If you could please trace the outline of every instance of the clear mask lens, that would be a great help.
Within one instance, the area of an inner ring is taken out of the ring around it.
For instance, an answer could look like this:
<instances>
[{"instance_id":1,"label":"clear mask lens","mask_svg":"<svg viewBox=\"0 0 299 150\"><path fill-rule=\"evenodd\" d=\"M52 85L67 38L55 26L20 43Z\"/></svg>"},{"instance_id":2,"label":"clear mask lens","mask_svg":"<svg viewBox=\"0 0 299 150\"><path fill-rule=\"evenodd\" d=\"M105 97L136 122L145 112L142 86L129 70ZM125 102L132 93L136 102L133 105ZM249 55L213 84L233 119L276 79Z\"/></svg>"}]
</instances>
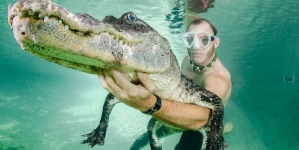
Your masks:
<instances>
[{"instance_id":1,"label":"clear mask lens","mask_svg":"<svg viewBox=\"0 0 299 150\"><path fill-rule=\"evenodd\" d=\"M205 32L187 32L182 35L182 39L184 44L187 48L196 49L205 49L208 45L209 47L210 42L214 40L214 37L209 34Z\"/></svg>"}]
</instances>

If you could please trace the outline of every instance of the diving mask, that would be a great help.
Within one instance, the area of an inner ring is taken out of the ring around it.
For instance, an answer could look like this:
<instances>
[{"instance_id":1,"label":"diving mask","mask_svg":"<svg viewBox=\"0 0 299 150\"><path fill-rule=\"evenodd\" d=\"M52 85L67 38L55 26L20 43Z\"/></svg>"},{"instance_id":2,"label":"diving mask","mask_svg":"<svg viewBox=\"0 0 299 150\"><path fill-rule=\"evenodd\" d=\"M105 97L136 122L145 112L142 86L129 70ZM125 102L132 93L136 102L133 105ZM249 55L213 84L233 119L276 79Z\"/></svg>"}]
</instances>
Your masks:
<instances>
[{"instance_id":1,"label":"diving mask","mask_svg":"<svg viewBox=\"0 0 299 150\"><path fill-rule=\"evenodd\" d=\"M184 44L187 48L194 49L204 49L209 46L209 44L217 38L216 36L213 36L209 33L205 31L197 31L195 32L187 32L182 35L182 39Z\"/></svg>"}]
</instances>

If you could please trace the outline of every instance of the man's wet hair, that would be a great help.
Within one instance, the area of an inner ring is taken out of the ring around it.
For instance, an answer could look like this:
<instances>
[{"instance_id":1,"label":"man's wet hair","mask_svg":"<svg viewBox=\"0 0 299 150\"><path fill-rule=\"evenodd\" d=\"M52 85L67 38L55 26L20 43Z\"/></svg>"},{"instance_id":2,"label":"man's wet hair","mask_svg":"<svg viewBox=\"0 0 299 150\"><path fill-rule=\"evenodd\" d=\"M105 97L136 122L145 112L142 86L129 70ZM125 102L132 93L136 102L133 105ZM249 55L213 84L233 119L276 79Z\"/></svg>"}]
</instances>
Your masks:
<instances>
[{"instance_id":1,"label":"man's wet hair","mask_svg":"<svg viewBox=\"0 0 299 150\"><path fill-rule=\"evenodd\" d=\"M217 29L215 25L213 23L206 19L202 17L194 15L187 15L184 19L184 24L186 28L186 32L187 31L190 25L196 25L200 24L204 22L207 22L210 26L215 36L217 33Z\"/></svg>"}]
</instances>

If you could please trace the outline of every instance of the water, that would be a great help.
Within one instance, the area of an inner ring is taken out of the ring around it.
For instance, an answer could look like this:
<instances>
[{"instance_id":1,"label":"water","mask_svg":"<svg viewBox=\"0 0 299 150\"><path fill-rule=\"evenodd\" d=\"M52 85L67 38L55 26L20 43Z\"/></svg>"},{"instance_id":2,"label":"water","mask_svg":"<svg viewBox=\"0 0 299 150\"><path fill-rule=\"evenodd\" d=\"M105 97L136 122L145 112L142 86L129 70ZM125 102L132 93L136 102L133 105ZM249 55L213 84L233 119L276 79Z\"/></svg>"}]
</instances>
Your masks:
<instances>
[{"instance_id":1,"label":"water","mask_svg":"<svg viewBox=\"0 0 299 150\"><path fill-rule=\"evenodd\" d=\"M225 122L230 121L234 123L234 129L224 137L229 144L228 150L299 150L298 141L299 130L298 126L299 66L299 8L299 0L290 0L286 2L270 0L265 1L255 0L248 1L244 0L218 0L214 3L215 8L209 9L207 13L199 14L213 22L217 26L221 40L220 46L217 50L220 58L232 75L233 91L225 112ZM11 150L17 149L32 150L59 150L90 149L85 145L78 144L85 138L79 136L84 133L88 133L97 126L102 108L103 101L107 93L101 86L97 76L84 73L59 66L36 57L22 50L15 40L7 22L7 6L16 0L0 0L1 32L0 61L0 149ZM85 12L101 20L107 15L113 15L118 17L124 12L133 11L161 34L169 40L179 61L186 55L186 51L180 42L180 34L183 30L178 19L174 23L167 19L175 5L172 0L161 0L157 1L147 0L142 1L134 0L127 1L103 0L76 1L54 0L72 13ZM149 117L141 114L140 112L122 104L118 104L114 109L111 118L105 144L101 149L114 150L127 150L136 137L145 131ZM162 140L164 149L173 149L179 138L179 134L168 137Z\"/></svg>"}]
</instances>

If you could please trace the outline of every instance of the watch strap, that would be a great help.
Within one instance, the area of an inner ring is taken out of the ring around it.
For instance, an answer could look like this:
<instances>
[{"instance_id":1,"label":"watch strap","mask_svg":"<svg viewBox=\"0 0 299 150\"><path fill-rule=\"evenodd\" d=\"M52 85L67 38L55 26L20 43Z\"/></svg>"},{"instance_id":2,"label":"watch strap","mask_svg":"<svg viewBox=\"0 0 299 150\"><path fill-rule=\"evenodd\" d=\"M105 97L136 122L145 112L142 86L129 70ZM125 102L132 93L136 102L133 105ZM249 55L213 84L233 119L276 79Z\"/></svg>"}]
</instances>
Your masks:
<instances>
[{"instance_id":1,"label":"watch strap","mask_svg":"<svg viewBox=\"0 0 299 150\"><path fill-rule=\"evenodd\" d=\"M145 112L142 112L149 115L159 110L162 106L162 102L160 97L156 95L154 95L156 98L156 102L153 107L149 110Z\"/></svg>"}]
</instances>

